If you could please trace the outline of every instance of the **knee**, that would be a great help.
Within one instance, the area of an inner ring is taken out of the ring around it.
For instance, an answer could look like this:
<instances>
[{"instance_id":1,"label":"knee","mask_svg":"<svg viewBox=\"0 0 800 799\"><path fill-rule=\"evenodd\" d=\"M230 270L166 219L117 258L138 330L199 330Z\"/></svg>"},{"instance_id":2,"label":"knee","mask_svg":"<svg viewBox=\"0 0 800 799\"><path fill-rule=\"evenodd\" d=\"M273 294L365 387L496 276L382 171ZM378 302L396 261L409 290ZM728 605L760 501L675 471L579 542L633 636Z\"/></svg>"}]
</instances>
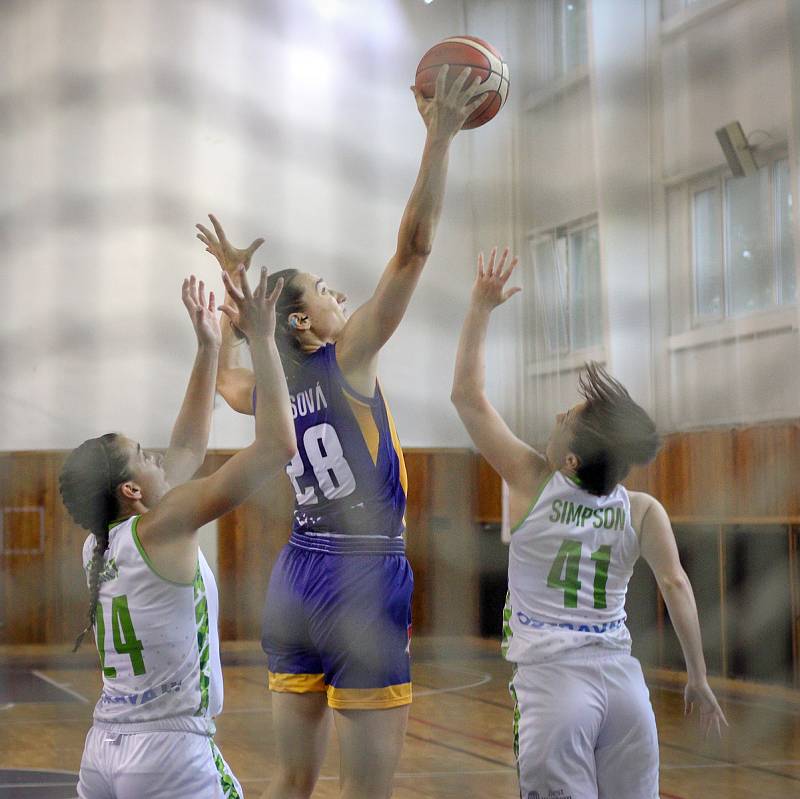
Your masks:
<instances>
[{"instance_id":1,"label":"knee","mask_svg":"<svg viewBox=\"0 0 800 799\"><path fill-rule=\"evenodd\" d=\"M292 768L280 767L273 781L274 788L269 795L271 799L310 799L316 784L317 776L316 771L300 768Z\"/></svg>"}]
</instances>

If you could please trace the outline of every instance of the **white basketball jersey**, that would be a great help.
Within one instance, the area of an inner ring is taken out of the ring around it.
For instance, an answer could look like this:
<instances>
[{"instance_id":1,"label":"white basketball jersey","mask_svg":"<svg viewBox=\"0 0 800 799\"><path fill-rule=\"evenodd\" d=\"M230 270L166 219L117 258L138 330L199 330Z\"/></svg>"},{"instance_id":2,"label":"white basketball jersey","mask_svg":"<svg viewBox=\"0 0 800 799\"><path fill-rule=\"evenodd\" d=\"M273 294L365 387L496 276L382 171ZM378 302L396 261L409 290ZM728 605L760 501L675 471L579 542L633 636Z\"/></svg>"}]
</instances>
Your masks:
<instances>
[{"instance_id":1,"label":"white basketball jersey","mask_svg":"<svg viewBox=\"0 0 800 799\"><path fill-rule=\"evenodd\" d=\"M521 663L542 662L584 646L599 646L630 652L631 639L625 623L624 604L628 582L639 554L639 542L630 520L630 504L627 491L619 485L607 496L594 496L558 471L549 479L526 517L511 534L509 558L509 590L504 615L503 655L510 661Z\"/></svg>"},{"instance_id":2,"label":"white basketball jersey","mask_svg":"<svg viewBox=\"0 0 800 799\"><path fill-rule=\"evenodd\" d=\"M134 516L111 528L100 577L99 601L96 612L95 633L103 677L103 690L94 712L95 726L119 732L175 730L214 734L213 717L221 712L223 697L218 630L218 593L213 575L202 553L198 550L198 567L193 583L175 583L159 576L153 568L139 540L136 528L140 517ZM95 543L93 534L84 543L83 560L87 575Z\"/></svg>"}]
</instances>

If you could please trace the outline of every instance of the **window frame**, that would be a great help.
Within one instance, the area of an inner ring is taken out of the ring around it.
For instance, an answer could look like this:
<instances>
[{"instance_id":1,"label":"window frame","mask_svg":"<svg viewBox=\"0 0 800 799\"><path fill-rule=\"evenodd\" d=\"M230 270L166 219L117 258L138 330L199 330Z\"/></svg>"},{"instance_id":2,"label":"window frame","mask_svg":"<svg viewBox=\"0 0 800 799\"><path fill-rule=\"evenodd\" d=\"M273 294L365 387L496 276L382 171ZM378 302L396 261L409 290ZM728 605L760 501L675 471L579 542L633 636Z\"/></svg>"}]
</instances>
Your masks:
<instances>
[{"instance_id":1,"label":"window frame","mask_svg":"<svg viewBox=\"0 0 800 799\"><path fill-rule=\"evenodd\" d=\"M532 232L527 236L532 257L534 284L537 288L534 292L534 312L537 316L541 293L538 288L541 284L535 250L539 244L550 241L553 251L554 263L558 263L559 249L559 240L564 240L563 248L566 260L562 267L565 280L565 322L566 349L554 349L550 347L551 341L559 339L558 331L554 331L554 335L549 335L545 326L542 331L542 341L545 351L543 360L566 358L588 353L595 353L605 347L606 328L606 304L601 253L599 220L595 214L552 228ZM597 232L598 248L598 296L601 312L598 341L591 341L584 347L576 350L573 345L575 328L573 293L571 274L571 256L570 237L595 227Z\"/></svg>"},{"instance_id":2,"label":"window frame","mask_svg":"<svg viewBox=\"0 0 800 799\"><path fill-rule=\"evenodd\" d=\"M738 320L758 315L769 314L797 306L800 298L783 302L783 275L780 268L777 206L775 173L777 164L783 160L790 161L786 147L780 147L759 155L759 170L767 169L769 204L769 246L774 279L773 303L763 308L736 313L732 312L732 266L729 252L728 217L730 208L727 189L728 181L736 179L728 168L720 169L688 183L688 200L687 204L690 290L692 298L691 328L696 329L721 324L731 320ZM719 315L700 314L698 307L698 275L697 271L694 204L696 194L715 188L719 197L719 210L715 222L722 260L722 288L723 306ZM789 162L789 173L791 178L791 163Z\"/></svg>"}]
</instances>

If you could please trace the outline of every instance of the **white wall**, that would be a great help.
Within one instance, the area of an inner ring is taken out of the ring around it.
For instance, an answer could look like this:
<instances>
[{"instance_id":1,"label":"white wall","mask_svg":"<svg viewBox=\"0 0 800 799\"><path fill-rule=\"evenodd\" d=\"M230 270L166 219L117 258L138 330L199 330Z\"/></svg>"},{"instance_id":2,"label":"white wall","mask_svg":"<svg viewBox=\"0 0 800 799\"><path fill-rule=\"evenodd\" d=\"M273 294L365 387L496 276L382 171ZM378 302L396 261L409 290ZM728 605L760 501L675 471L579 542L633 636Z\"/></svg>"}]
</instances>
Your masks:
<instances>
[{"instance_id":1,"label":"white wall","mask_svg":"<svg viewBox=\"0 0 800 799\"><path fill-rule=\"evenodd\" d=\"M590 60L584 75L541 81L546 72L539 64L530 80L525 121L526 154L521 171L526 184L520 211L530 230L550 229L598 213L605 295L605 341L602 350L553 359L534 340L527 343L528 374L525 385L525 432L532 440L541 440L550 429L553 414L575 400L576 369L585 355L599 358L628 385L665 431L720 424L745 423L800 416L800 342L795 306L697 331L693 327L689 183L709 170L724 167L725 160L713 131L738 118L761 159L768 148L788 148L797 198L797 102L791 88L792 68L799 75L800 41L792 42L789 10L797 17L797 5L783 0L708 0L688 6L657 0L592 0L589 9ZM530 6L526 35L533 53L547 53L553 33L548 27L554 0L536 0ZM533 284L532 264L527 262L526 283ZM529 295L526 313L535 313Z\"/></svg>"},{"instance_id":2,"label":"white wall","mask_svg":"<svg viewBox=\"0 0 800 799\"><path fill-rule=\"evenodd\" d=\"M1 323L4 380L0 395L0 449L68 448L105 430L121 430L151 446L164 446L182 395L193 352L193 335L178 296L182 277L191 271L218 287L217 268L194 237L193 224L216 212L234 241L268 238L257 260L278 268L293 266L314 271L349 294L351 308L367 299L393 250L402 211L416 175L425 130L408 87L421 54L438 40L472 23L464 2L424 4L418 0L297 0L109 3L95 0L70 5L56 0L5 3L0 38L5 63L0 75L0 224L6 304ZM381 378L406 446L454 446L469 442L448 400L458 330L468 295L477 243L485 247L506 236L512 214L508 149L513 119L507 112L486 128L458 136L452 148L448 194L434 252L403 326L382 357ZM253 422L220 406L215 414L211 447L236 447L250 441ZM505 37L503 4L494 8L492 36ZM502 385L505 366L491 378ZM486 11L474 24L487 25Z\"/></svg>"}]
</instances>

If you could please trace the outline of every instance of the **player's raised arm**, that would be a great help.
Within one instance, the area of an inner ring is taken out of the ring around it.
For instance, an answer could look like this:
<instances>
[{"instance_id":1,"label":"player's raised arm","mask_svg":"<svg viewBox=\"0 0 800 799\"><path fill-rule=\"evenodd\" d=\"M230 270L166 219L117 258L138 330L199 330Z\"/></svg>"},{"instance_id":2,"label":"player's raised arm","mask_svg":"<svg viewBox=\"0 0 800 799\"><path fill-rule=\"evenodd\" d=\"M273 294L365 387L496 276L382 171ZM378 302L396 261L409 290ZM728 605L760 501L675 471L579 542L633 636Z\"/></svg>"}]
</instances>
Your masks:
<instances>
[{"instance_id":1,"label":"player's raised arm","mask_svg":"<svg viewBox=\"0 0 800 799\"><path fill-rule=\"evenodd\" d=\"M635 516L638 509L642 519L640 535L641 553L653 572L664 600L683 653L687 670L687 685L685 691L685 713L690 713L696 703L699 710L701 724L706 736L713 727L720 734L722 724L728 725L725 717L708 683L699 622L693 591L688 577L681 564L673 531L666 511L656 499L645 494L631 492L631 505Z\"/></svg>"},{"instance_id":2,"label":"player's raised arm","mask_svg":"<svg viewBox=\"0 0 800 799\"><path fill-rule=\"evenodd\" d=\"M507 289L506 285L517 263L517 258L513 258L506 268L509 253L507 247L497 261L496 248L491 251L488 263L484 265L483 253L479 255L476 279L472 291L470 305L462 328L456 359L451 399L475 446L512 489L517 489L527 495L538 485L547 470L546 460L531 447L516 436L490 402L485 393L485 343L491 312L522 289L518 288Z\"/></svg>"},{"instance_id":3,"label":"player's raised arm","mask_svg":"<svg viewBox=\"0 0 800 799\"><path fill-rule=\"evenodd\" d=\"M197 337L197 352L184 399L173 429L169 446L164 459L164 468L167 481L173 487L189 480L202 464L206 454L215 390L218 356L221 341L219 324L216 317L215 298L213 291L206 302L204 283L193 276L183 281L182 300L188 312Z\"/></svg>"},{"instance_id":4,"label":"player's raised arm","mask_svg":"<svg viewBox=\"0 0 800 799\"><path fill-rule=\"evenodd\" d=\"M168 492L152 512L143 517L140 529L141 535L157 538L167 535L178 538L181 533L194 533L199 527L231 510L243 501L268 477L283 469L297 452L286 381L274 337L275 321L275 304L284 284L280 280L273 291L267 295L267 270L262 268L259 286L251 293L241 267L241 289L234 285L230 276L224 272L223 279L233 304L223 306L224 313L237 320L237 325L249 341L259 401L255 416L256 438L251 445L237 453L214 473Z\"/></svg>"},{"instance_id":5,"label":"player's raised arm","mask_svg":"<svg viewBox=\"0 0 800 799\"><path fill-rule=\"evenodd\" d=\"M481 92L480 77L470 78L471 70L465 67L447 88L446 81L448 68L444 65L438 73L434 98L427 99L413 87L418 107L427 128L427 133L418 175L401 220L395 253L388 263L373 295L366 303L355 311L345 326L337 342L337 359L345 373L367 370L374 377L375 359L379 351L395 331L403 317L431 250L443 203L451 141L470 115L483 102L484 96L475 97Z\"/></svg>"},{"instance_id":6,"label":"player's raised arm","mask_svg":"<svg viewBox=\"0 0 800 799\"><path fill-rule=\"evenodd\" d=\"M229 406L240 413L252 414L254 409L252 401L255 378L251 369L242 365L240 361L242 342L235 334L236 319L224 318L221 325L222 340L219 352L217 379L217 389ZM246 248L236 248L229 242L219 220L212 214L208 215L215 232L197 223L197 238L206 245L206 251L214 256L223 270L231 277L233 285L239 286L240 282L238 267L243 266L245 271L249 268L253 254L264 242L264 238L257 238ZM229 293L226 293L226 305L233 310L236 306Z\"/></svg>"}]
</instances>

